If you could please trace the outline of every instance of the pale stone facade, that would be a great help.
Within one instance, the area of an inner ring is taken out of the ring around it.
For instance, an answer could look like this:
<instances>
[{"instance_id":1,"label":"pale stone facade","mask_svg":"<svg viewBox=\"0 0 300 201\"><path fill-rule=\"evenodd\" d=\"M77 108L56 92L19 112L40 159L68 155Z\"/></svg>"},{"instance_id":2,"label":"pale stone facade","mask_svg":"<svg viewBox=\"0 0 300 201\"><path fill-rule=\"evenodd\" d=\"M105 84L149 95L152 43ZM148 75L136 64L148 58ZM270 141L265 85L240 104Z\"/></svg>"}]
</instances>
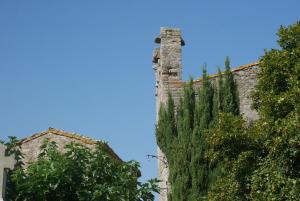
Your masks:
<instances>
[{"instance_id":1,"label":"pale stone facade","mask_svg":"<svg viewBox=\"0 0 300 201\"><path fill-rule=\"evenodd\" d=\"M171 93L176 105L178 105L179 101L182 96L184 82L182 80L182 74L181 47L185 44L181 36L181 32L179 29L169 28L161 28L159 37L155 38L156 43L160 44L160 47L154 50L153 61L156 79L156 118L158 121L158 111L161 103L166 103L168 96L168 92L172 92ZM256 76L258 68L258 62L250 64L233 69L234 75L238 85L240 104L240 112L249 120L254 120L258 118L257 112L251 109L252 101L250 97L250 93L256 84ZM158 164L158 178L161 182L159 184L161 191L159 201L167 201L167 195L170 190L170 186L168 184L168 177L169 173L167 160L163 152L157 146ZM197 88L201 87L201 80L194 80L194 87ZM209 78L214 81L218 79L218 75L214 75Z\"/></svg>"},{"instance_id":2,"label":"pale stone facade","mask_svg":"<svg viewBox=\"0 0 300 201\"><path fill-rule=\"evenodd\" d=\"M8 156L7 157L5 153L6 149L6 146L0 143L0 201L3 201L5 197L6 183L6 175L7 169L13 169L15 165L16 161L15 162L15 157L14 155Z\"/></svg>"},{"instance_id":3,"label":"pale stone facade","mask_svg":"<svg viewBox=\"0 0 300 201\"><path fill-rule=\"evenodd\" d=\"M119 161L122 161L118 155L105 143L101 141L96 141L78 134L74 133L67 132L65 131L52 128L49 128L49 129L43 132L35 134L31 136L20 141L21 149L24 158L23 161L25 165L25 167L31 162L32 162L36 161L38 156L40 153L40 148L43 144L46 139L56 142L58 149L59 150L63 152L65 149L65 145L71 142L79 143L93 150L98 142L100 142L110 155L114 158Z\"/></svg>"}]
</instances>

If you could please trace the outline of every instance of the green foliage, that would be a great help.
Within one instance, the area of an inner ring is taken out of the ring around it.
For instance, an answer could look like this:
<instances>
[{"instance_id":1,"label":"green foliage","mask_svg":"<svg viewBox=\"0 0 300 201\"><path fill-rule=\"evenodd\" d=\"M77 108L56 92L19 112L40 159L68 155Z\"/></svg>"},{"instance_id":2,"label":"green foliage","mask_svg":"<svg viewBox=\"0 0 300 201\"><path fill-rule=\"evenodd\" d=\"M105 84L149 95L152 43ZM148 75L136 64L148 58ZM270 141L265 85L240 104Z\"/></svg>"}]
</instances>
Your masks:
<instances>
[{"instance_id":1,"label":"green foliage","mask_svg":"<svg viewBox=\"0 0 300 201\"><path fill-rule=\"evenodd\" d=\"M234 97L237 95L236 88L230 86L236 86L230 68L225 77L219 72L220 76L218 80L218 84L213 85L209 79L205 68L203 69L202 86L199 91L196 99L192 79L184 88L183 93L183 97L180 101L176 113L174 103L170 94L166 105L162 103L160 108L158 124L156 128L156 136L158 145L166 155L169 165L169 182L171 186L171 191L169 195L169 200L174 201L181 201L190 200L195 201L202 200L206 200L209 187L218 177L223 167L222 159L212 162L211 164L207 156L208 146L205 136L206 130L212 128L217 121L219 115L225 105L229 111L232 107L231 113L234 114L238 113L238 109L233 107L238 106L238 99L233 99L228 101L231 105L227 107L228 104L223 97ZM224 86L228 86L229 90L224 90Z\"/></svg>"},{"instance_id":2,"label":"green foliage","mask_svg":"<svg viewBox=\"0 0 300 201\"><path fill-rule=\"evenodd\" d=\"M98 144L94 152L80 144L71 143L66 145L66 152L62 153L58 151L56 143L46 141L41 148L41 153L38 157L37 161L31 164L25 169L20 167L13 171L10 177L10 189L12 186L14 191L10 191L8 195L10 201L51 201L55 200L64 201L80 201L107 200L118 201L122 200L127 201L143 201L154 200L153 191L157 191L156 181L152 180L146 183L142 183L138 182L137 173L139 167L138 163L133 161L127 162L123 162L117 161L110 156L104 148L102 144Z\"/></svg>"},{"instance_id":3,"label":"green foliage","mask_svg":"<svg viewBox=\"0 0 300 201\"><path fill-rule=\"evenodd\" d=\"M20 144L18 142L17 138L13 136L9 136L9 141L6 143L2 142L6 147L6 153L7 155L11 155L14 154L16 163L15 166L16 169L21 168L21 167L23 164L22 159L23 161L23 156L21 152ZM10 178L11 178L12 171L8 171L7 174L8 179L7 180L7 186L6 193L5 197L9 197L7 196L14 194L16 191L16 185L13 184Z\"/></svg>"},{"instance_id":4,"label":"green foliage","mask_svg":"<svg viewBox=\"0 0 300 201\"><path fill-rule=\"evenodd\" d=\"M218 107L219 111L223 111L224 105L224 92L225 94L224 89L224 83L223 74L221 72L220 68L218 68L218 78L219 76L218 80L217 97Z\"/></svg>"},{"instance_id":5,"label":"green foliage","mask_svg":"<svg viewBox=\"0 0 300 201\"><path fill-rule=\"evenodd\" d=\"M213 99L213 108L212 110L213 122L214 124L217 120L220 112L223 112L224 104L224 78L222 73L219 67L218 70L218 82L212 87L214 87L213 92L214 90Z\"/></svg>"},{"instance_id":6,"label":"green foliage","mask_svg":"<svg viewBox=\"0 0 300 201\"><path fill-rule=\"evenodd\" d=\"M223 106L222 111L226 113L232 113L235 115L239 115L239 99L237 87L235 80L234 82L234 77L232 71L231 73L230 65L230 61L229 57L226 57L225 64L225 79L223 91L224 91L223 102Z\"/></svg>"},{"instance_id":7,"label":"green foliage","mask_svg":"<svg viewBox=\"0 0 300 201\"><path fill-rule=\"evenodd\" d=\"M193 87L193 81L191 80L184 89L184 94L183 98L179 107L179 111L177 114L177 130L178 136L173 146L173 151L171 156L173 163L170 164L170 182L172 187L171 199L172 201L189 200L190 196L192 182L190 165L191 159L191 134L193 130L194 122L195 93Z\"/></svg>"},{"instance_id":8,"label":"green foliage","mask_svg":"<svg viewBox=\"0 0 300 201\"><path fill-rule=\"evenodd\" d=\"M199 90L198 102L197 104L196 111L197 115L195 116L199 116L199 118L195 124L201 130L207 129L210 125L213 119L213 100L214 90L211 83L208 79L208 77L206 69L204 67L203 72L202 82L202 86Z\"/></svg>"},{"instance_id":9,"label":"green foliage","mask_svg":"<svg viewBox=\"0 0 300 201\"><path fill-rule=\"evenodd\" d=\"M275 120L279 118L285 118L291 112L296 111L299 113L300 82L299 84L300 76L300 41L299 37L300 31L300 24L299 22L287 28L281 27L278 33L279 38L278 42L282 49L273 49L269 51L266 51L260 62L260 72L258 75L259 81L253 96L254 98L254 107L259 111L261 116Z\"/></svg>"},{"instance_id":10,"label":"green foliage","mask_svg":"<svg viewBox=\"0 0 300 201\"><path fill-rule=\"evenodd\" d=\"M23 165L22 158L23 160L23 156L21 152L20 145L19 146L18 141L16 137L14 136L9 136L8 139L9 137L9 142L7 143L2 142L4 143L7 148L7 155L11 155L14 154L15 156L16 163L16 167L19 167Z\"/></svg>"},{"instance_id":11,"label":"green foliage","mask_svg":"<svg viewBox=\"0 0 300 201\"><path fill-rule=\"evenodd\" d=\"M249 187L250 183L249 178L251 174L256 166L258 157L262 155L261 146L258 142L256 134L251 132L246 122L239 116L235 116L230 113L224 113L220 115L218 122L215 127L207 131L206 136L207 143L209 144L209 148L207 154L211 164L222 161L222 165L218 172L217 177L210 187L209 194L209 200L216 200L223 196L225 200L246 200L250 190ZM253 125L254 130L255 125Z\"/></svg>"},{"instance_id":12,"label":"green foliage","mask_svg":"<svg viewBox=\"0 0 300 201\"><path fill-rule=\"evenodd\" d=\"M254 201L276 200L295 201L300 200L300 128L300 122L299 118L300 112L300 42L300 21L288 27L281 27L278 33L279 38L278 42L282 49L274 49L265 52L265 55L261 58L258 79L258 83L253 94L254 108L260 113L260 119L250 125L245 125L241 118L221 115L218 123L216 127L208 132L207 140L210 146L209 152L209 157L212 161L222 158L225 163L225 174L218 179L211 188L208 195L208 200L233 200L242 201L247 200Z\"/></svg>"},{"instance_id":13,"label":"green foliage","mask_svg":"<svg viewBox=\"0 0 300 201\"><path fill-rule=\"evenodd\" d=\"M206 146L207 146L203 136L205 130L210 126L213 121L213 103L214 89L209 81L206 69L204 67L203 71L202 84L202 88L199 90L197 103L195 107L195 125L194 129L192 133L192 156L191 165L192 187L192 200L198 200L205 196L207 193L209 168L208 160L206 159L205 154Z\"/></svg>"},{"instance_id":14,"label":"green foliage","mask_svg":"<svg viewBox=\"0 0 300 201\"><path fill-rule=\"evenodd\" d=\"M172 200L206 200L215 201L219 200L238 201L258 201L273 200L296 201L300 199L300 114L300 22L288 27L281 27L278 33L280 49L274 49L266 51L260 62L260 69L258 75L258 83L253 94L253 107L260 113L260 119L250 123L245 121L239 114L239 102L237 88L230 66L229 58L226 58L225 65L226 69L222 79L220 71L218 83L212 86L208 79L205 70L203 74L203 84L195 104L194 99L190 96L192 88L185 89L184 97L177 111L176 126L178 137L173 138L172 152L166 152L168 161L171 161L170 166L171 196ZM169 142L165 141L158 146L165 146ZM163 123L159 122L158 127L163 128ZM164 135L164 128L159 135ZM194 127L191 125L194 120Z\"/></svg>"},{"instance_id":15,"label":"green foliage","mask_svg":"<svg viewBox=\"0 0 300 201\"><path fill-rule=\"evenodd\" d=\"M254 99L254 107L258 110L261 117L259 124L269 128L264 131L266 138L264 144L267 154L265 157L261 158L259 166L252 176L253 185L253 189L251 193L251 198L261 201L263 197L269 200L275 199L282 200L300 200L299 196L300 192L299 183L300 185L300 146L299 148L300 136L299 128L300 123L299 119L300 111L300 54L300 21L288 27L280 27L278 34L279 38L278 42L282 49L276 50L266 51L261 60L260 66L259 81L253 95Z\"/></svg>"},{"instance_id":16,"label":"green foliage","mask_svg":"<svg viewBox=\"0 0 300 201\"><path fill-rule=\"evenodd\" d=\"M176 131L176 126L174 108L174 104L173 99L169 98L167 105L168 103L167 110L164 105L161 106L159 112L160 119L158 124L162 126L156 127L156 132L157 142L158 144L161 148L164 153L169 154L169 153L172 149L172 147L173 141L177 134ZM164 135L161 134L164 133Z\"/></svg>"}]
</instances>

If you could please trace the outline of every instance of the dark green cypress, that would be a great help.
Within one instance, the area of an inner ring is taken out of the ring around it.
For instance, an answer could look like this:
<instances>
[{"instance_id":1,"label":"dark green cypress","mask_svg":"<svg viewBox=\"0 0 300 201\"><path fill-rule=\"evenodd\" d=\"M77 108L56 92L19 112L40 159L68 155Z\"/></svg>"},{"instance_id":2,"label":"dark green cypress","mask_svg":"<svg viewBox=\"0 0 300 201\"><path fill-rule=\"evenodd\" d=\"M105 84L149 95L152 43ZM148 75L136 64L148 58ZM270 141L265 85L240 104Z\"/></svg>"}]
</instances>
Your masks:
<instances>
[{"instance_id":1,"label":"dark green cypress","mask_svg":"<svg viewBox=\"0 0 300 201\"><path fill-rule=\"evenodd\" d=\"M159 118L158 122L156 126L156 138L157 144L163 152L165 152L167 148L166 142L166 138L164 134L164 133L166 129L166 111L165 106L162 102L160 105L159 112Z\"/></svg>"},{"instance_id":2,"label":"dark green cypress","mask_svg":"<svg viewBox=\"0 0 300 201\"><path fill-rule=\"evenodd\" d=\"M223 106L223 112L227 113L231 113L235 115L239 115L239 97L238 92L237 85L234 79L234 76L231 70L230 65L230 61L229 57L226 57L225 64L225 78L224 87Z\"/></svg>"},{"instance_id":3,"label":"dark green cypress","mask_svg":"<svg viewBox=\"0 0 300 201\"><path fill-rule=\"evenodd\" d=\"M173 153L172 152L174 141L177 135L176 125L175 114L175 107L173 99L170 92L169 91L168 96L166 112L166 124L168 125L165 125L166 129L165 133L166 139L166 145L167 149L166 152L167 156L169 156Z\"/></svg>"},{"instance_id":4,"label":"dark green cypress","mask_svg":"<svg viewBox=\"0 0 300 201\"><path fill-rule=\"evenodd\" d=\"M172 98L171 93L168 94L167 106L164 105L166 104L161 103L159 111L159 118L158 123L156 127L156 135L157 143L162 151L166 154L167 158L171 153L172 147L173 146L173 142L177 134L176 128L175 117L175 109L174 102Z\"/></svg>"},{"instance_id":5,"label":"dark green cypress","mask_svg":"<svg viewBox=\"0 0 300 201\"><path fill-rule=\"evenodd\" d=\"M230 65L230 61L229 57L226 57L225 64L225 72L226 73L222 74L219 68L218 70L218 77L217 92L215 92L213 112L215 121L214 120L214 124L218 124L217 120L218 120L219 113L231 113L235 115L239 115L239 99L237 85L234 79L234 76L231 70ZM223 173L224 165L224 161L220 160L215 160L209 164L209 169L208 182L209 180L208 189L218 180L218 178L227 173ZM217 112L218 109L218 114Z\"/></svg>"},{"instance_id":6,"label":"dark green cypress","mask_svg":"<svg viewBox=\"0 0 300 201\"><path fill-rule=\"evenodd\" d=\"M171 186L172 192L172 201L189 201L191 196L191 192L192 182L190 166L191 160L191 138L193 130L194 124L194 115L195 99L195 95L193 87L193 81L191 80L188 85L184 87L184 95L178 110L177 117L177 129L178 134L176 152L173 153L174 161L174 166L170 170L172 175L172 179L171 183L174 184Z\"/></svg>"},{"instance_id":7,"label":"dark green cypress","mask_svg":"<svg viewBox=\"0 0 300 201\"><path fill-rule=\"evenodd\" d=\"M213 119L213 99L214 91L211 83L208 78L207 72L205 68L203 68L202 87L199 91L198 99L196 104L195 111L195 126L193 131L192 146L192 159L191 163L192 183L192 199L190 200L196 201L200 200L206 197L207 193L208 181L208 162L205 156L206 144L204 137L203 137L205 129L208 129Z\"/></svg>"},{"instance_id":8,"label":"dark green cypress","mask_svg":"<svg viewBox=\"0 0 300 201\"><path fill-rule=\"evenodd\" d=\"M224 80L223 75L219 67L218 70L218 84L217 88L218 104L219 104L218 107L219 111L223 111L224 105L223 101L224 95Z\"/></svg>"},{"instance_id":9,"label":"dark green cypress","mask_svg":"<svg viewBox=\"0 0 300 201\"><path fill-rule=\"evenodd\" d=\"M173 185L175 180L173 174L175 165L176 167L176 162L173 149L178 147L177 142L178 144L177 135L176 123L175 114L175 107L173 99L170 92L168 94L168 99L166 104L162 103L161 103L159 111L159 117L158 122L156 128L156 137L157 143L161 150L164 152L168 162L170 171L169 180L169 181L172 187ZM171 196L169 200L172 200Z\"/></svg>"},{"instance_id":10,"label":"dark green cypress","mask_svg":"<svg viewBox=\"0 0 300 201\"><path fill-rule=\"evenodd\" d=\"M229 112L234 114L238 114L238 99L237 88L230 67L229 59L227 57L226 62L226 71L224 77L219 69L219 79L213 86L209 79L205 68L203 69L202 86L199 90L197 101L195 101L195 95L193 87L193 79L184 87L183 94L176 112L173 100L170 93L166 105L162 103L159 113L159 120L156 130L157 142L162 151L165 153L169 163L169 181L171 186L171 190L169 196L169 201L194 201L205 200L207 195L208 189L220 174L220 169L222 169L222 161L218 161L214 164L209 164L206 154L208 147L204 134L212 126L216 124L219 112Z\"/></svg>"},{"instance_id":11,"label":"dark green cypress","mask_svg":"<svg viewBox=\"0 0 300 201\"><path fill-rule=\"evenodd\" d=\"M209 126L212 120L213 100L213 95L214 93L212 85L208 77L206 68L203 68L203 85L200 91L199 96L198 104L200 115L199 128L202 130L207 129Z\"/></svg>"},{"instance_id":12,"label":"dark green cypress","mask_svg":"<svg viewBox=\"0 0 300 201\"><path fill-rule=\"evenodd\" d=\"M213 96L213 108L212 112L213 118L212 125L214 125L218 119L220 111L221 112L223 112L224 98L224 80L223 75L219 67L218 70L218 77L216 82L214 83L213 88L214 93Z\"/></svg>"},{"instance_id":13,"label":"dark green cypress","mask_svg":"<svg viewBox=\"0 0 300 201\"><path fill-rule=\"evenodd\" d=\"M213 102L212 115L212 119L213 119L211 124L212 126L216 123L219 116L220 109L219 105L220 107L219 96L218 89L216 85L213 85Z\"/></svg>"}]
</instances>

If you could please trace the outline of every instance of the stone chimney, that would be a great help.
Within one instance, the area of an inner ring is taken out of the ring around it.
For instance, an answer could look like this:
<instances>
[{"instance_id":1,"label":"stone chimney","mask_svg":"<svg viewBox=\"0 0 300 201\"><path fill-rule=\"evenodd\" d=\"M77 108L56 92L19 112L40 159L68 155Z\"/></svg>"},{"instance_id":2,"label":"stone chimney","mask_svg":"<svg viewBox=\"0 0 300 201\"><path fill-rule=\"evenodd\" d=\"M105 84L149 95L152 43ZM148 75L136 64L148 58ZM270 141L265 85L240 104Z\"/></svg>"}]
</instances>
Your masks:
<instances>
[{"instance_id":1,"label":"stone chimney","mask_svg":"<svg viewBox=\"0 0 300 201\"><path fill-rule=\"evenodd\" d=\"M181 37L181 33L180 29L174 28L164 28L164 27L160 29L160 34L155 40L156 43L160 44L160 47L155 49L153 55L153 61L156 78L156 119L158 122L158 114L159 108L161 103L166 103L168 96L168 91L172 91L169 86L169 83L175 81L181 82L182 78L182 60L181 47L185 45L184 41ZM170 187L168 183L168 179L169 173L167 160L164 153L157 147L158 167L158 178L160 181L159 185L161 189L159 200L162 201L167 201L167 196L170 191Z\"/></svg>"}]
</instances>

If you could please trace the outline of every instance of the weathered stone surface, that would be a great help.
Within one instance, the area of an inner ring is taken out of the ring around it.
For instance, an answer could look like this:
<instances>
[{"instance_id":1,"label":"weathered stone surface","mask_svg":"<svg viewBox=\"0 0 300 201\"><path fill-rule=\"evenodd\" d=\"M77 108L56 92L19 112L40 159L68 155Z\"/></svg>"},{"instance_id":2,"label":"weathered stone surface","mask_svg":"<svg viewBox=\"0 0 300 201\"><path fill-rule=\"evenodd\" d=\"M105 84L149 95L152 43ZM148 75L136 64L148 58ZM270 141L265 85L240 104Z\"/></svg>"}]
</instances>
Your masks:
<instances>
[{"instance_id":1,"label":"weathered stone surface","mask_svg":"<svg viewBox=\"0 0 300 201\"><path fill-rule=\"evenodd\" d=\"M170 87L169 83L173 81L181 81L182 68L181 59L181 47L184 43L181 37L181 32L179 29L161 28L160 35L156 40L157 43L160 43L160 48L155 49L153 55L154 67L156 78L156 118L158 121L158 111L161 103L166 103L168 95L168 91ZM169 172L168 168L163 160L158 160L159 181L160 179L161 181L158 186L162 189L160 193L160 201L166 201L169 187L168 182L168 178ZM159 159L166 158L163 152L158 147L157 152ZM174 89L172 92L176 90Z\"/></svg>"},{"instance_id":2,"label":"weathered stone surface","mask_svg":"<svg viewBox=\"0 0 300 201\"><path fill-rule=\"evenodd\" d=\"M159 37L157 37L155 41L160 44L160 48L155 48L153 56L153 63L155 72L156 80L156 118L158 121L158 112L161 103L166 103L168 96L168 91L170 91L174 100L176 106L178 106L181 96L182 98L184 82L182 82L182 71L181 48L184 44L184 43L181 37L181 32L179 29L167 28L161 28ZM251 109L252 99L251 101L250 94L256 83L256 76L258 69L258 63L253 63L233 69L234 75L238 85L240 104L240 112L249 120L254 120L258 118L258 115L256 111ZM160 201L167 201L167 195L170 188L168 185L168 178L169 172L168 167L162 160L158 160L158 178L160 181L159 185L162 190L159 197ZM194 84L195 92L201 85L201 80L195 80ZM165 158L164 154L158 147L157 150L158 158ZM213 82L217 81L218 77L219 76L215 75L210 78Z\"/></svg>"},{"instance_id":3,"label":"weathered stone surface","mask_svg":"<svg viewBox=\"0 0 300 201\"><path fill-rule=\"evenodd\" d=\"M20 141L21 149L22 153L24 157L23 161L25 165L25 168L30 163L36 161L40 152L40 148L43 144L46 139L50 140L48 141L53 141L57 143L58 149L59 151L64 152L66 144L73 142L81 144L93 150L98 142L100 142L111 156L117 160L122 161L119 157L107 144L100 141L96 141L89 138L74 133L66 132L65 131L52 128L49 128L49 129L43 132L35 134L31 136Z\"/></svg>"},{"instance_id":4,"label":"weathered stone surface","mask_svg":"<svg viewBox=\"0 0 300 201\"><path fill-rule=\"evenodd\" d=\"M6 174L5 170L8 169L13 169L16 162L15 161L15 156L13 155L9 156L5 156L5 152L6 148L3 144L0 143L0 201L2 201L4 200L6 184L5 174Z\"/></svg>"}]
</instances>

